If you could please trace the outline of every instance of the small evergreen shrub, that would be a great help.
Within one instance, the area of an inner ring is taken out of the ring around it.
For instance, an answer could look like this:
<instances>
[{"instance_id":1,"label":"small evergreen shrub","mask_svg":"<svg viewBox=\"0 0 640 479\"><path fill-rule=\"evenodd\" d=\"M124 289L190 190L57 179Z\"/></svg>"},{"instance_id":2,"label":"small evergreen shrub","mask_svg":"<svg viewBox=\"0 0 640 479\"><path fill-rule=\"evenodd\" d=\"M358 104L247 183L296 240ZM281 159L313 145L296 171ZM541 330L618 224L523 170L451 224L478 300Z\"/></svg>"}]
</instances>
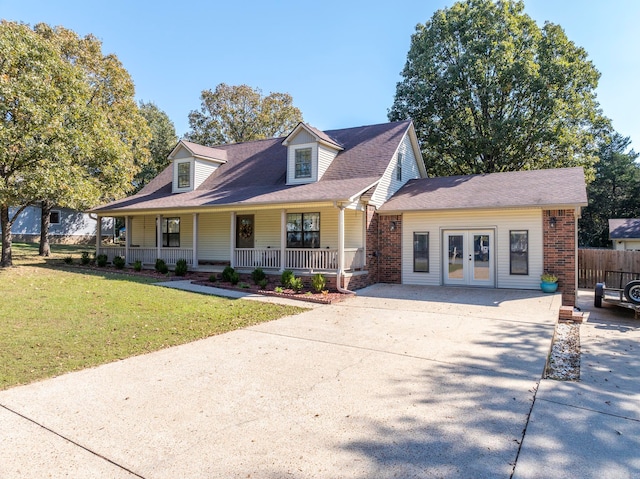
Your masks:
<instances>
[{"instance_id":1,"label":"small evergreen shrub","mask_svg":"<svg viewBox=\"0 0 640 479\"><path fill-rule=\"evenodd\" d=\"M266 275L262 269L260 268L256 268L251 274L252 279L257 286L258 283L259 285L262 280L266 279Z\"/></svg>"},{"instance_id":2,"label":"small evergreen shrub","mask_svg":"<svg viewBox=\"0 0 640 479\"><path fill-rule=\"evenodd\" d=\"M210 282L214 283L218 281L218 278L216 274L213 274L209 276L209 282Z\"/></svg>"},{"instance_id":3,"label":"small evergreen shrub","mask_svg":"<svg viewBox=\"0 0 640 479\"><path fill-rule=\"evenodd\" d=\"M81 254L81 264L84 265L88 265L91 261L90 254L91 253L87 251L83 251Z\"/></svg>"},{"instance_id":4,"label":"small evergreen shrub","mask_svg":"<svg viewBox=\"0 0 640 479\"><path fill-rule=\"evenodd\" d=\"M134 263L133 267L136 272L140 272L142 269L142 263L140 260L136 260Z\"/></svg>"},{"instance_id":5,"label":"small evergreen shrub","mask_svg":"<svg viewBox=\"0 0 640 479\"><path fill-rule=\"evenodd\" d=\"M289 285L295 292L299 292L303 289L304 285L302 280L303 279L294 277L290 280Z\"/></svg>"},{"instance_id":6,"label":"small evergreen shrub","mask_svg":"<svg viewBox=\"0 0 640 479\"><path fill-rule=\"evenodd\" d=\"M230 281L232 285L236 285L239 283L240 279L240 274L235 271L233 271L230 275L229 281Z\"/></svg>"},{"instance_id":7,"label":"small evergreen shrub","mask_svg":"<svg viewBox=\"0 0 640 479\"><path fill-rule=\"evenodd\" d=\"M268 280L265 278L257 282L261 289L265 290L268 284Z\"/></svg>"},{"instance_id":8,"label":"small evergreen shrub","mask_svg":"<svg viewBox=\"0 0 640 479\"><path fill-rule=\"evenodd\" d=\"M290 287L290 283L293 278L294 278L294 274L293 271L289 270L284 270L282 274L281 275L281 283L284 288Z\"/></svg>"},{"instance_id":9,"label":"small evergreen shrub","mask_svg":"<svg viewBox=\"0 0 640 479\"><path fill-rule=\"evenodd\" d=\"M108 258L106 254L100 254L96 256L96 262L97 266L101 267L105 267L106 266L108 262Z\"/></svg>"},{"instance_id":10,"label":"small evergreen shrub","mask_svg":"<svg viewBox=\"0 0 640 479\"><path fill-rule=\"evenodd\" d=\"M326 280L324 276L322 274L318 273L319 274L315 274L312 278L312 286L314 290L318 293L322 292L324 289L326 285Z\"/></svg>"},{"instance_id":11,"label":"small evergreen shrub","mask_svg":"<svg viewBox=\"0 0 640 479\"><path fill-rule=\"evenodd\" d=\"M123 269L126 263L125 258L124 258L120 256L115 256L113 259L113 263L116 268L119 269Z\"/></svg>"},{"instance_id":12,"label":"small evergreen shrub","mask_svg":"<svg viewBox=\"0 0 640 479\"><path fill-rule=\"evenodd\" d=\"M164 260L160 258L158 258L155 263L155 270L160 273L163 274L167 274L169 270L169 269Z\"/></svg>"},{"instance_id":13,"label":"small evergreen shrub","mask_svg":"<svg viewBox=\"0 0 640 479\"><path fill-rule=\"evenodd\" d=\"M244 282L240 282L238 286L241 288L245 289L249 289L250 287L250 285L249 284Z\"/></svg>"},{"instance_id":14,"label":"small evergreen shrub","mask_svg":"<svg viewBox=\"0 0 640 479\"><path fill-rule=\"evenodd\" d=\"M70 256L68 256L63 259L63 261L67 264L72 264L73 262L73 258Z\"/></svg>"},{"instance_id":15,"label":"small evergreen shrub","mask_svg":"<svg viewBox=\"0 0 640 479\"><path fill-rule=\"evenodd\" d=\"M222 280L226 282L231 282L231 278L235 271L231 266L226 266L228 267L225 267L222 273Z\"/></svg>"},{"instance_id":16,"label":"small evergreen shrub","mask_svg":"<svg viewBox=\"0 0 640 479\"><path fill-rule=\"evenodd\" d=\"M187 260L183 259L179 259L176 263L175 270L175 275L178 276L185 276L188 270Z\"/></svg>"}]
</instances>

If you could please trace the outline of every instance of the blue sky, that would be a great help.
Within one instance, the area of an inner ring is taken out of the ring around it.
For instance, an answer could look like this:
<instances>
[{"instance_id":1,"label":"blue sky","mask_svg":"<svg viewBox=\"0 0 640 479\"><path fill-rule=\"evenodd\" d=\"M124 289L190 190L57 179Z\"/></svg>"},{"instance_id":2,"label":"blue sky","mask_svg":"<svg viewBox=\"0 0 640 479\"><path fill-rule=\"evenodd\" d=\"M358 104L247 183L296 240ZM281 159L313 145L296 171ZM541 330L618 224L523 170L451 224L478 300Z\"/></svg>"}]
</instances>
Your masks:
<instances>
[{"instance_id":1,"label":"blue sky","mask_svg":"<svg viewBox=\"0 0 640 479\"><path fill-rule=\"evenodd\" d=\"M203 89L214 89L218 83L245 84L260 88L266 94L273 91L290 93L308 123L321 129L332 129L385 122L416 24L426 22L436 10L453 5L453 0L408 0L395 2L370 0L325 0L318 2L246 0L242 2L184 0L180 2L135 0L0 0L0 17L32 24L40 22L67 27L82 35L91 33L103 41L103 52L117 55L135 81L137 99L155 102L173 120L179 137L188 131L188 112L200 108L200 94ZM631 0L525 0L526 12L542 25L545 20L562 25L569 39L586 50L591 60L602 74L597 92L601 107L619 133L630 137L636 150L640 150L640 95L637 78L640 71L640 43L636 34L640 18L640 2Z\"/></svg>"}]
</instances>

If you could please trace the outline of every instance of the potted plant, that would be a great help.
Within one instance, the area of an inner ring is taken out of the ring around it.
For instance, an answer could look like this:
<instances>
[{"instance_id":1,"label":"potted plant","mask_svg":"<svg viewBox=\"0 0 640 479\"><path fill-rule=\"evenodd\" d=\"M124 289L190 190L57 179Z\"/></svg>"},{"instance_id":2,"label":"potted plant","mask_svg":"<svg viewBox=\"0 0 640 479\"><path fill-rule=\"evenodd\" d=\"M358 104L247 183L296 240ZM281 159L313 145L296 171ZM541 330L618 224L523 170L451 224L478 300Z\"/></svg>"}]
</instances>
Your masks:
<instances>
[{"instance_id":1,"label":"potted plant","mask_svg":"<svg viewBox=\"0 0 640 479\"><path fill-rule=\"evenodd\" d=\"M557 282L559 277L549 273L545 273L541 275L541 281L540 286L543 292L547 293L551 293L556 292L558 286Z\"/></svg>"}]
</instances>

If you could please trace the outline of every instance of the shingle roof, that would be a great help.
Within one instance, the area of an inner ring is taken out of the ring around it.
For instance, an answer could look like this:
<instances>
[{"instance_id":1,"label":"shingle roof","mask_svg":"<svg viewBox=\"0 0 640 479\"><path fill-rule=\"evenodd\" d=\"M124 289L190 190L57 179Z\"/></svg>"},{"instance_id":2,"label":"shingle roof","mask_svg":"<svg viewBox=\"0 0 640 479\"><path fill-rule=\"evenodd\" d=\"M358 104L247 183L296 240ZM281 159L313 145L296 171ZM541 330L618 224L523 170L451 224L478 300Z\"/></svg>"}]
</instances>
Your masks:
<instances>
[{"instance_id":1,"label":"shingle roof","mask_svg":"<svg viewBox=\"0 0 640 479\"><path fill-rule=\"evenodd\" d=\"M404 186L381 207L379 211L443 210L450 209L520 207L562 205L587 206L587 196L583 169L579 167L568 168L524 171L474 175L428 178L411 180Z\"/></svg>"},{"instance_id":2,"label":"shingle roof","mask_svg":"<svg viewBox=\"0 0 640 479\"><path fill-rule=\"evenodd\" d=\"M326 201L345 201L366 190L380 179L404 136L411 125L410 121L398 122L327 131L326 135L344 148L336 157L320 181L304 185L286 185L287 146L282 145L283 138L278 138L217 146L212 149L225 152L227 162L216 169L194 192L172 194L173 169L170 165L136 195L96 208L96 212L121 210L126 211L146 209L185 208L227 205L234 204L255 204ZM189 148L196 144L190 143Z\"/></svg>"},{"instance_id":3,"label":"shingle roof","mask_svg":"<svg viewBox=\"0 0 640 479\"><path fill-rule=\"evenodd\" d=\"M220 160L226 160L227 159L225 151L218 148L209 147L195 143L184 140L181 140L181 143L185 145L194 155L202 157L215 159Z\"/></svg>"},{"instance_id":4,"label":"shingle roof","mask_svg":"<svg viewBox=\"0 0 640 479\"><path fill-rule=\"evenodd\" d=\"M628 219L609 219L609 239L636 239L640 238L640 218L630 218Z\"/></svg>"}]
</instances>

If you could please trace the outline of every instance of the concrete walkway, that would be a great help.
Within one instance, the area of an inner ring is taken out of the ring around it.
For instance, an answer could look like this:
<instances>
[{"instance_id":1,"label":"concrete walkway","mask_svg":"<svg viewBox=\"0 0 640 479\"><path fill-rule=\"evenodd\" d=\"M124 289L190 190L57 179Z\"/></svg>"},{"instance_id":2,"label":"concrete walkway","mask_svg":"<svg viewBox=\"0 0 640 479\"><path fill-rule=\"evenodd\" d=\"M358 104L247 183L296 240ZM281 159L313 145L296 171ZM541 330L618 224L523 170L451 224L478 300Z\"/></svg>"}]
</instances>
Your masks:
<instances>
[{"instance_id":1,"label":"concrete walkway","mask_svg":"<svg viewBox=\"0 0 640 479\"><path fill-rule=\"evenodd\" d=\"M561 382L542 379L513 479L538 478L627 479L640 478L640 322L635 319L631 310L603 304L603 308L593 308L593 291L581 290L579 294L578 306L589 314L588 321L581 326L581 347L580 382Z\"/></svg>"}]
</instances>

